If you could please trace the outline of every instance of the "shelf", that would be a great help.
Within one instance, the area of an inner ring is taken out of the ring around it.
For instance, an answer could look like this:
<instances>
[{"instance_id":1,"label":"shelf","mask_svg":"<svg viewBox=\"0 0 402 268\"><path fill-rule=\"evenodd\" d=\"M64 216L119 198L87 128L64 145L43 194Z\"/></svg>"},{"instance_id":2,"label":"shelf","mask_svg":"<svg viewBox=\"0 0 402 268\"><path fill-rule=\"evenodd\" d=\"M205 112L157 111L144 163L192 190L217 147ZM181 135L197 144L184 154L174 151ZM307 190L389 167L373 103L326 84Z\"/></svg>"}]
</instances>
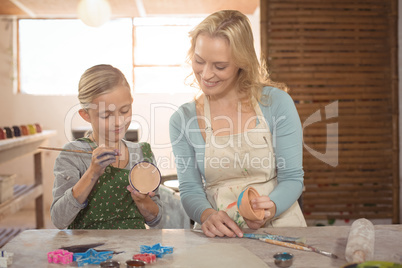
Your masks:
<instances>
[{"instance_id":1,"label":"shelf","mask_svg":"<svg viewBox=\"0 0 402 268\"><path fill-rule=\"evenodd\" d=\"M14 185L14 197L11 199L4 202L0 204L0 220L2 220L9 215L14 213L18 211L26 205L30 204L35 199L39 197L43 194L43 189L42 185Z\"/></svg>"},{"instance_id":2,"label":"shelf","mask_svg":"<svg viewBox=\"0 0 402 268\"><path fill-rule=\"evenodd\" d=\"M1 164L19 157L38 151L38 147L46 140L57 133L53 130L46 130L41 133L25 136L18 137L10 139L2 140L0 142L0 164Z\"/></svg>"},{"instance_id":3,"label":"shelf","mask_svg":"<svg viewBox=\"0 0 402 268\"><path fill-rule=\"evenodd\" d=\"M43 143L51 137L55 135L57 131L51 130L46 130L40 133L0 141L0 164L2 164L28 154L33 154L34 165L33 178L33 185L14 185L14 197L0 204L0 220L18 211L25 206L35 201L36 228L44 228L44 211L43 188L42 165L42 152L38 148ZM4 244L15 235L19 232L19 228L10 228L4 229L0 232L0 243Z\"/></svg>"}]
</instances>

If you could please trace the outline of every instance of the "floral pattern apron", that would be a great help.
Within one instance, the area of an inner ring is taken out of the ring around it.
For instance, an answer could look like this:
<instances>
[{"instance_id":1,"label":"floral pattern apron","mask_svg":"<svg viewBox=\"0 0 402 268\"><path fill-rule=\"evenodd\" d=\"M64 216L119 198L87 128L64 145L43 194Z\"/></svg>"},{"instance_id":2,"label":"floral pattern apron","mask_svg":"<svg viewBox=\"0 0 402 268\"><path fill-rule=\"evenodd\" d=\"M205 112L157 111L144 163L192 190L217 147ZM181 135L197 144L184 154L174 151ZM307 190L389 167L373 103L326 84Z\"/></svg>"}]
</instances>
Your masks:
<instances>
[{"instance_id":1,"label":"floral pattern apron","mask_svg":"<svg viewBox=\"0 0 402 268\"><path fill-rule=\"evenodd\" d=\"M111 166L106 167L104 174L101 175L88 197L88 205L79 212L72 224L70 224L69 229L145 229L145 221L132 198L130 193L126 188L128 181L129 170L114 167L110 165ZM89 143L92 148L96 148L96 144L87 138L80 139L81 140Z\"/></svg>"},{"instance_id":2,"label":"floral pattern apron","mask_svg":"<svg viewBox=\"0 0 402 268\"><path fill-rule=\"evenodd\" d=\"M204 114L206 118L206 143L204 164L205 170L205 188L208 199L214 209L219 210L223 210L237 223L239 227L247 227L244 220L237 210L237 199L240 193L249 186L253 186L258 191L260 195L269 195L273 190L277 184L275 155L272 144L272 136L267 123L257 102L254 107L257 117L257 122L259 122L255 128L245 132L232 135L222 136L215 136L211 127L211 120L209 103L207 97L204 97ZM284 227L307 226L300 208L296 201L290 208L279 216L266 223L265 227Z\"/></svg>"}]
</instances>

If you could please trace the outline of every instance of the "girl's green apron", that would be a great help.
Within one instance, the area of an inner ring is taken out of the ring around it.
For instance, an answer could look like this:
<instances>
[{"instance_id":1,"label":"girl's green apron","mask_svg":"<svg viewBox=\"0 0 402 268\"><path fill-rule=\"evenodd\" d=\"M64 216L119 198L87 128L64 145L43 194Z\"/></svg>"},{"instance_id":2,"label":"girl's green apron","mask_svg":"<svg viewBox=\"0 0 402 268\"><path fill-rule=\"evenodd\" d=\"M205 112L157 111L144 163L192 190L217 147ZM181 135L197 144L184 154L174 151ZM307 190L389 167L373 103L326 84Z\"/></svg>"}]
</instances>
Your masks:
<instances>
[{"instance_id":1,"label":"girl's green apron","mask_svg":"<svg viewBox=\"0 0 402 268\"><path fill-rule=\"evenodd\" d=\"M214 136L211 126L210 108L207 97L204 97L204 114L206 118L205 178L206 181L205 186L207 197L213 208L217 210L223 210L241 227L246 227L245 221L239 213L236 205L239 194L247 187L252 186L257 189L260 195L269 195L277 185L276 166L275 155L272 143L273 138L268 125L257 102L254 107L259 124L255 128L243 133L224 136ZM306 226L305 220L297 201L291 207L279 216L266 223L264 227L302 227Z\"/></svg>"},{"instance_id":2,"label":"girl's green apron","mask_svg":"<svg viewBox=\"0 0 402 268\"><path fill-rule=\"evenodd\" d=\"M127 190L129 170L114 167L110 165L100 177L88 197L88 205L79 212L72 224L70 224L69 229L145 229L145 221L132 198L130 192ZM98 146L88 138L79 139L84 142L88 142L93 149Z\"/></svg>"}]
</instances>

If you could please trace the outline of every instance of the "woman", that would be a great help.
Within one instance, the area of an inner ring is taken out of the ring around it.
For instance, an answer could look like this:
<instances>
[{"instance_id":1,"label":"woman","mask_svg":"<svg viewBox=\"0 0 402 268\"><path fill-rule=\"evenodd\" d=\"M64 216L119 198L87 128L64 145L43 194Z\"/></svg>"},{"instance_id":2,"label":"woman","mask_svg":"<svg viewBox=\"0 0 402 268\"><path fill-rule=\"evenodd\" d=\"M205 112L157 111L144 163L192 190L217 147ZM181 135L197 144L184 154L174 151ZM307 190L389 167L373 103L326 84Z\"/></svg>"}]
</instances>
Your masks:
<instances>
[{"instance_id":1,"label":"woman","mask_svg":"<svg viewBox=\"0 0 402 268\"><path fill-rule=\"evenodd\" d=\"M246 226L253 229L272 226L307 226L297 201L303 189L302 148L302 131L299 117L293 102L289 95L278 87L285 87L271 81L263 64L259 63L254 49L252 32L248 18L238 11L223 10L212 14L203 21L190 33L191 45L188 55L197 83L203 93L192 102L183 105L170 118L170 134L177 167L181 199L186 212L192 219L201 224L202 231L209 237L219 236L242 237L241 227ZM261 196L252 200L253 209L264 209L264 219L255 221L241 218L235 203L240 192L250 186L255 187Z\"/></svg>"}]
</instances>

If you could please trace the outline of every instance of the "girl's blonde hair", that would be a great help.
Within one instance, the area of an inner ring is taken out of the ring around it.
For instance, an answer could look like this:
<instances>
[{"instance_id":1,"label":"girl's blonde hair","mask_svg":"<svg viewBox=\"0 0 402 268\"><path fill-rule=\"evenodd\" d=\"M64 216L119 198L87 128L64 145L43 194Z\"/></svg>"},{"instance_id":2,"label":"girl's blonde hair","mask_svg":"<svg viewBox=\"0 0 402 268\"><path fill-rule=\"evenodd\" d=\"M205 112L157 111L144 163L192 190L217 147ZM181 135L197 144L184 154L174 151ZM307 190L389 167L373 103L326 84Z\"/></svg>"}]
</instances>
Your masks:
<instances>
[{"instance_id":1,"label":"girl's blonde hair","mask_svg":"<svg viewBox=\"0 0 402 268\"><path fill-rule=\"evenodd\" d=\"M86 70L82 75L79 82L79 90L78 98L83 109L88 109L93 100L101 95L109 93L117 86L121 85L127 87L131 94L129 85L123 73L118 69L110 65L103 64L99 65L96 65Z\"/></svg>"},{"instance_id":2,"label":"girl's blonde hair","mask_svg":"<svg viewBox=\"0 0 402 268\"><path fill-rule=\"evenodd\" d=\"M261 59L261 65L258 59L254 47L254 41L250 21L245 15L238 11L234 10L221 10L210 15L205 19L189 33L191 40L191 46L187 55L187 61L191 62L194 56L197 37L201 34L205 33L212 37L220 37L226 39L229 43L231 49L231 53L235 63L239 69L237 84L240 91L246 93L250 101L254 98L260 102L262 89L265 86L274 86L286 90L288 90L284 84L271 81L266 66L265 61Z\"/></svg>"}]
</instances>

